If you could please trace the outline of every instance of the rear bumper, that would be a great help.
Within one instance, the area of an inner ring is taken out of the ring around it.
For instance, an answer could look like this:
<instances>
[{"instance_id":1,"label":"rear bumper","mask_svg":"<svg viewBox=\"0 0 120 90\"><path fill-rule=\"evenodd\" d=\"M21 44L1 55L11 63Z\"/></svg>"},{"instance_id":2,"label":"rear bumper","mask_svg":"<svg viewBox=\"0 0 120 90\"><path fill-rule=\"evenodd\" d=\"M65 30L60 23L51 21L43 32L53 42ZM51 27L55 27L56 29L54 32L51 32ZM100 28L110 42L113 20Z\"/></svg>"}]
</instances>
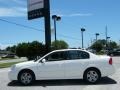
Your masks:
<instances>
[{"instance_id":1,"label":"rear bumper","mask_svg":"<svg viewBox=\"0 0 120 90\"><path fill-rule=\"evenodd\" d=\"M111 66L103 68L102 73L102 77L108 76L114 74L115 73L115 69L113 65L111 65Z\"/></svg>"}]
</instances>

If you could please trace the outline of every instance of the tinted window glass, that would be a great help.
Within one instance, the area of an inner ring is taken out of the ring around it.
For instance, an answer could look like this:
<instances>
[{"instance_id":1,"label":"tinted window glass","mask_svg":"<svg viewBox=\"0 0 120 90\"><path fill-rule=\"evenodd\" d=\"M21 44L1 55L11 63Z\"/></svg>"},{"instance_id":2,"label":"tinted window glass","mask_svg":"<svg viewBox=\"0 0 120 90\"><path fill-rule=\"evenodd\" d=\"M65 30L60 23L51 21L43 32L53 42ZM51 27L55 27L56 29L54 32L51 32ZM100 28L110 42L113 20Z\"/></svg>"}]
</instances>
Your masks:
<instances>
[{"instance_id":1,"label":"tinted window glass","mask_svg":"<svg viewBox=\"0 0 120 90\"><path fill-rule=\"evenodd\" d=\"M90 57L89 54L89 53L83 51L79 51L75 50L77 51L74 50L73 51L69 51L69 59L73 60L74 59L88 59Z\"/></svg>"},{"instance_id":2,"label":"tinted window glass","mask_svg":"<svg viewBox=\"0 0 120 90\"><path fill-rule=\"evenodd\" d=\"M78 51L78 56L79 54L80 59L89 59L90 58L89 53L82 51Z\"/></svg>"},{"instance_id":3,"label":"tinted window glass","mask_svg":"<svg viewBox=\"0 0 120 90\"><path fill-rule=\"evenodd\" d=\"M75 59L79 59L79 57L77 51L69 51L69 59L72 59L70 60Z\"/></svg>"},{"instance_id":4,"label":"tinted window glass","mask_svg":"<svg viewBox=\"0 0 120 90\"><path fill-rule=\"evenodd\" d=\"M46 60L49 61L57 61L64 60L68 57L67 56L66 52L61 52L63 51L59 52L55 52L46 57Z\"/></svg>"}]
</instances>

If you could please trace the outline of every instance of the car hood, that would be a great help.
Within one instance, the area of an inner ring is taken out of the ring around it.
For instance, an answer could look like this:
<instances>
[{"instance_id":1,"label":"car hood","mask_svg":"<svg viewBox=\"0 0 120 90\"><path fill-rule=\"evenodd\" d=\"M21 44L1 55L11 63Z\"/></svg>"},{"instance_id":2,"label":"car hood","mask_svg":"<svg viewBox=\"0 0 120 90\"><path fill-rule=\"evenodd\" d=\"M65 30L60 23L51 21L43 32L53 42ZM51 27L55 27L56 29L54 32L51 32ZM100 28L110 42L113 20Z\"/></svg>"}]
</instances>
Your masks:
<instances>
[{"instance_id":1,"label":"car hood","mask_svg":"<svg viewBox=\"0 0 120 90\"><path fill-rule=\"evenodd\" d=\"M21 68L22 68L30 66L33 66L37 63L33 61L28 61L26 62L19 63L14 66Z\"/></svg>"}]
</instances>

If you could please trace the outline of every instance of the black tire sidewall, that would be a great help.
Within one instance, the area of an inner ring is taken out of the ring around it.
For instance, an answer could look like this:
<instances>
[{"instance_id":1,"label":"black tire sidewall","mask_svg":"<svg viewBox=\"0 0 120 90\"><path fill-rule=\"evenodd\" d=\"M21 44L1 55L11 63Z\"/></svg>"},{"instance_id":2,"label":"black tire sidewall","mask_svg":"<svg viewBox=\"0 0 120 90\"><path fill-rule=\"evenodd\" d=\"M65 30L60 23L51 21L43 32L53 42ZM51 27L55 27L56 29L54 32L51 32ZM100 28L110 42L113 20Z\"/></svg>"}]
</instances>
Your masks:
<instances>
[{"instance_id":1,"label":"black tire sidewall","mask_svg":"<svg viewBox=\"0 0 120 90\"><path fill-rule=\"evenodd\" d=\"M29 85L32 84L35 79L35 78L32 72L28 71L23 71L21 72L20 72L18 76L18 80L21 84L27 86L25 85ZM21 77L23 73L27 73L31 74L32 78L31 82L27 84L26 84L21 81Z\"/></svg>"},{"instance_id":2,"label":"black tire sidewall","mask_svg":"<svg viewBox=\"0 0 120 90\"><path fill-rule=\"evenodd\" d=\"M86 82L90 84L94 84L98 83L99 79L100 81L101 76L99 71L95 69L87 69L89 70L85 71L83 78ZM90 71L95 71L98 75L98 79L94 82L90 82L87 78L87 73Z\"/></svg>"}]
</instances>

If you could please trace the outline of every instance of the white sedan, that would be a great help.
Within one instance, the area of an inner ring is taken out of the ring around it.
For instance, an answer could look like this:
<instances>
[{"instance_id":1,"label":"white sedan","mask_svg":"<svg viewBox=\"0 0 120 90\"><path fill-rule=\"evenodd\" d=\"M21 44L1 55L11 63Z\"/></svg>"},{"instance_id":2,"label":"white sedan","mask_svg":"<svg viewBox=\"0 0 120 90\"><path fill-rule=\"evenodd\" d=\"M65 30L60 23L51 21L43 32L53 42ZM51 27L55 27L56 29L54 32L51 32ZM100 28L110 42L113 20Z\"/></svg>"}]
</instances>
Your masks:
<instances>
[{"instance_id":1,"label":"white sedan","mask_svg":"<svg viewBox=\"0 0 120 90\"><path fill-rule=\"evenodd\" d=\"M101 79L99 78L104 77L113 74L115 70L114 69L112 62L112 58L108 56L98 56L92 53L85 50L77 49L65 49L63 50L59 50L53 51L44 56L40 59L35 61L30 61L17 64L12 66L9 72L9 79L13 81L13 80L17 80L21 83L25 85L28 85L32 83L33 81L38 80L46 80L63 79L83 79L88 82L91 83L96 83Z\"/></svg>"}]
</instances>

